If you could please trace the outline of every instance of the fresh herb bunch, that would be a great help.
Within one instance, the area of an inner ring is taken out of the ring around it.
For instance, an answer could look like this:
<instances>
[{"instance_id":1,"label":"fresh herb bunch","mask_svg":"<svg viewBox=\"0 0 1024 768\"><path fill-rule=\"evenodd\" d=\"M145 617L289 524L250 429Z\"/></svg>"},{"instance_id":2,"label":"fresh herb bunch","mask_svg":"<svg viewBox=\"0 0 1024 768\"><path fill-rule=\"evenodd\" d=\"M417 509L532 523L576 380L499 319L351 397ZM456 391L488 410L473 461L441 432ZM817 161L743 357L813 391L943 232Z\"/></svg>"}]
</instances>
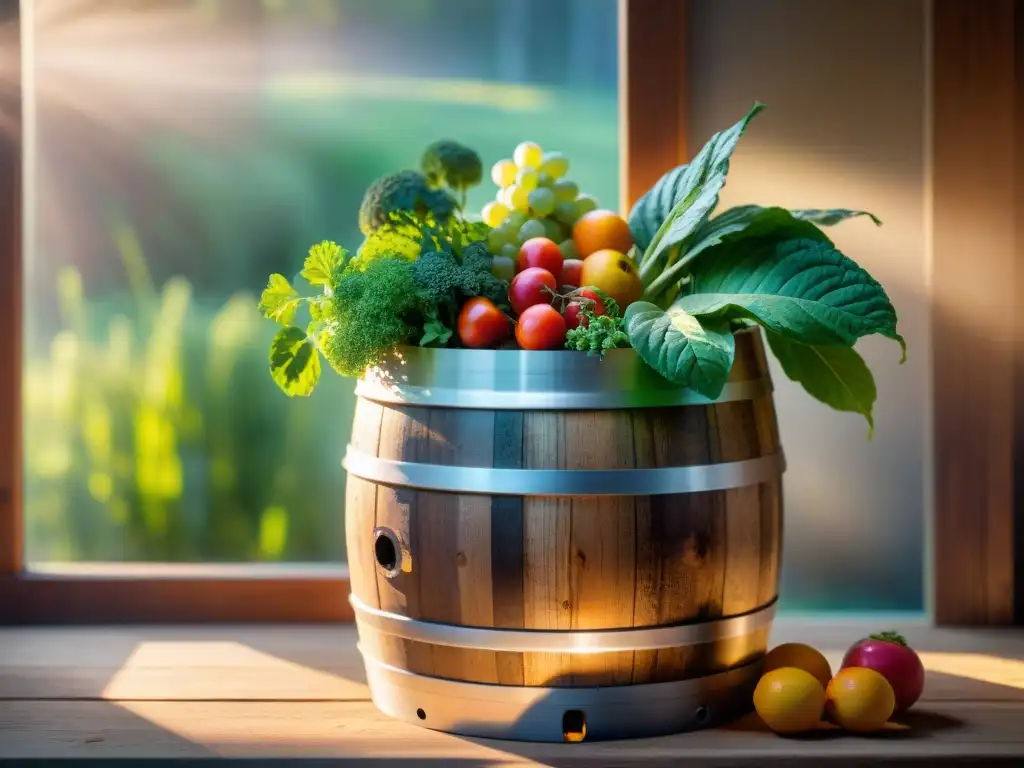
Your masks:
<instances>
[{"instance_id":1,"label":"fresh herb bunch","mask_svg":"<svg viewBox=\"0 0 1024 768\"><path fill-rule=\"evenodd\" d=\"M692 388L711 399L721 395L736 354L733 332L750 325L761 326L785 374L802 385L810 395L839 410L862 414L873 431L872 411L877 391L869 368L853 347L859 338L878 333L898 342L906 359L906 344L897 330L897 314L883 288L869 273L839 251L821 228L863 215L880 225L876 216L859 210L797 210L749 205L732 208L713 216L739 138L764 105L757 104L733 127L714 135L690 163L667 172L633 207L628 218L644 295L625 310L625 328L631 344L649 365L672 382Z\"/></svg>"},{"instance_id":2,"label":"fresh herb bunch","mask_svg":"<svg viewBox=\"0 0 1024 768\"><path fill-rule=\"evenodd\" d=\"M629 346L629 340L625 330L620 308L613 298L603 291L593 286L584 286L585 289L598 295L604 307L604 313L600 315L594 314L593 300L583 297L576 297L572 299L583 304L579 314L583 321L580 325L567 331L565 346L569 349L603 357L606 352L612 349Z\"/></svg>"}]
</instances>

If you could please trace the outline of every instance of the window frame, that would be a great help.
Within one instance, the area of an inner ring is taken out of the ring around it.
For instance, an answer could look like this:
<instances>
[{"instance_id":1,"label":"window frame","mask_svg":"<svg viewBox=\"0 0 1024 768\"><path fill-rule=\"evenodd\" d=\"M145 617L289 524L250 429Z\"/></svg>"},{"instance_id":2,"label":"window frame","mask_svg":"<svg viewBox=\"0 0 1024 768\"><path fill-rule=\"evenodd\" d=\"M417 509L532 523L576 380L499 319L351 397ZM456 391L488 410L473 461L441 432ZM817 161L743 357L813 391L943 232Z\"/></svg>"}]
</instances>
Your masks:
<instances>
[{"instance_id":1,"label":"window frame","mask_svg":"<svg viewBox=\"0 0 1024 768\"><path fill-rule=\"evenodd\" d=\"M966 194L993 214L992 247L971 257L974 285L1011 304L1024 293L1024 270L1013 269L1024 242L1024 216L1013 213L1020 208L1024 161L1023 100L1015 96L1015 83L1024 81L1024 0L931 0L926 3L930 41L932 213L929 235L933 244L930 295L944 300L932 313L933 338L942 340L931 358L932 431L926 449L931 452L933 506L926 555L931 563L930 606L934 622L943 625L1024 623L1024 493L1016 493L1015 478L1024 476L1024 367L1018 349L1024 341L1024 317L1017 321L1008 344L979 359L975 339L954 320L966 301L956 289L964 279L963 201ZM27 570L23 559L21 406L22 358L21 142L4 136L0 141L0 485L0 624L179 622L352 622L347 568L117 564L108 566L70 566L52 572ZM619 0L621 208L625 211L666 169L688 160L687 1ZM963 358L978 363L986 376L949 374ZM0 0L0 21L19 17L19 0ZM6 111L20 121L20 97ZM988 119L995 113L1013 128Z\"/></svg>"}]
</instances>

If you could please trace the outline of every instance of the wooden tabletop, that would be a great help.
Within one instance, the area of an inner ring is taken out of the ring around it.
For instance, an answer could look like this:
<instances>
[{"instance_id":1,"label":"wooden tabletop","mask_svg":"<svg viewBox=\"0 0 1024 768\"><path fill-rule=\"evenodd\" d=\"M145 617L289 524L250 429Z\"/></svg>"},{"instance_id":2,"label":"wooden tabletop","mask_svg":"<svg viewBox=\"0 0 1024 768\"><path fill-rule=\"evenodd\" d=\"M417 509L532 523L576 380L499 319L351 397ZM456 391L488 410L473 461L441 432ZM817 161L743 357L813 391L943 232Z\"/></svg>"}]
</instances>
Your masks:
<instances>
[{"instance_id":1,"label":"wooden tabletop","mask_svg":"<svg viewBox=\"0 0 1024 768\"><path fill-rule=\"evenodd\" d=\"M453 766L518 765L760 766L806 764L823 760L850 765L909 764L1024 765L1024 630L936 630L921 626L901 627L930 670L924 697L905 722L909 730L859 738L832 732L788 740L764 731L755 715L723 728L657 739L584 744L529 744L461 738L397 723L378 713L369 700L352 626L186 627L152 627L20 629L0 629L0 758L184 758L194 765L216 757L275 758L286 764L301 758L330 758L343 763ZM878 627L801 623L777 621L772 644L797 639L821 647L835 664L848 644Z\"/></svg>"}]
</instances>

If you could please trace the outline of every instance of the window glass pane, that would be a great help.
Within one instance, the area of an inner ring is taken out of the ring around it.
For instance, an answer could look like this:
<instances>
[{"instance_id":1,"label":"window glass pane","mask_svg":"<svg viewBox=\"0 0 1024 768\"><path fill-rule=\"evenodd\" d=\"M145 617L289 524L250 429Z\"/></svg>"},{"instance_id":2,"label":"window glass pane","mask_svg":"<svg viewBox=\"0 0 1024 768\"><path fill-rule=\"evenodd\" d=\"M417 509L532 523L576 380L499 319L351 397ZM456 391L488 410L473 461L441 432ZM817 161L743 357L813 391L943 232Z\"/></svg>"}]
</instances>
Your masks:
<instances>
[{"instance_id":1,"label":"window glass pane","mask_svg":"<svg viewBox=\"0 0 1024 768\"><path fill-rule=\"evenodd\" d=\"M24 417L26 542L29 561L344 561L342 457L353 408L352 383L327 374L312 399L287 399L267 372L267 346L275 328L256 312L256 299L270 271L294 274L308 245L326 238L358 246L357 209L363 188L380 174L416 165L420 150L433 139L453 137L478 149L488 167L526 137L570 154L574 181L611 208L618 196L616 0L290 0L77 0L37 0L30 22L26 74L26 340ZM469 195L475 210L494 194L487 182Z\"/></svg>"}]
</instances>

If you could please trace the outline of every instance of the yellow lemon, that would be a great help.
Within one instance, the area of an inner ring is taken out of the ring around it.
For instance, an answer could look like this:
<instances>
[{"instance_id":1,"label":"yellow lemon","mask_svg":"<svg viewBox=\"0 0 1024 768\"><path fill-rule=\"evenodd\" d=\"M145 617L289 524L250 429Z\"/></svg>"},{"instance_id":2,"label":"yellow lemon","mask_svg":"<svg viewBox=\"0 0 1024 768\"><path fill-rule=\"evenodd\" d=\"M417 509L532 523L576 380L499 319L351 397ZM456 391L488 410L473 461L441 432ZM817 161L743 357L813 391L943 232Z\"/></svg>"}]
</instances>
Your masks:
<instances>
[{"instance_id":1,"label":"yellow lemon","mask_svg":"<svg viewBox=\"0 0 1024 768\"><path fill-rule=\"evenodd\" d=\"M754 691L753 704L759 716L772 731L784 735L795 734L815 729L821 720L825 704L825 690L814 676L803 670L791 667L773 670L762 676Z\"/></svg>"},{"instance_id":2,"label":"yellow lemon","mask_svg":"<svg viewBox=\"0 0 1024 768\"><path fill-rule=\"evenodd\" d=\"M895 693L886 678L875 670L861 667L848 667L839 671L829 684L826 691L826 707L831 718L845 730L856 733L867 733L883 729L895 710Z\"/></svg>"},{"instance_id":3,"label":"yellow lemon","mask_svg":"<svg viewBox=\"0 0 1024 768\"><path fill-rule=\"evenodd\" d=\"M785 643L774 648L766 655L763 663L762 674L784 667L792 667L806 671L817 679L823 688L827 687L832 677L832 671L826 658L816 649L808 645L800 643Z\"/></svg>"}]
</instances>

